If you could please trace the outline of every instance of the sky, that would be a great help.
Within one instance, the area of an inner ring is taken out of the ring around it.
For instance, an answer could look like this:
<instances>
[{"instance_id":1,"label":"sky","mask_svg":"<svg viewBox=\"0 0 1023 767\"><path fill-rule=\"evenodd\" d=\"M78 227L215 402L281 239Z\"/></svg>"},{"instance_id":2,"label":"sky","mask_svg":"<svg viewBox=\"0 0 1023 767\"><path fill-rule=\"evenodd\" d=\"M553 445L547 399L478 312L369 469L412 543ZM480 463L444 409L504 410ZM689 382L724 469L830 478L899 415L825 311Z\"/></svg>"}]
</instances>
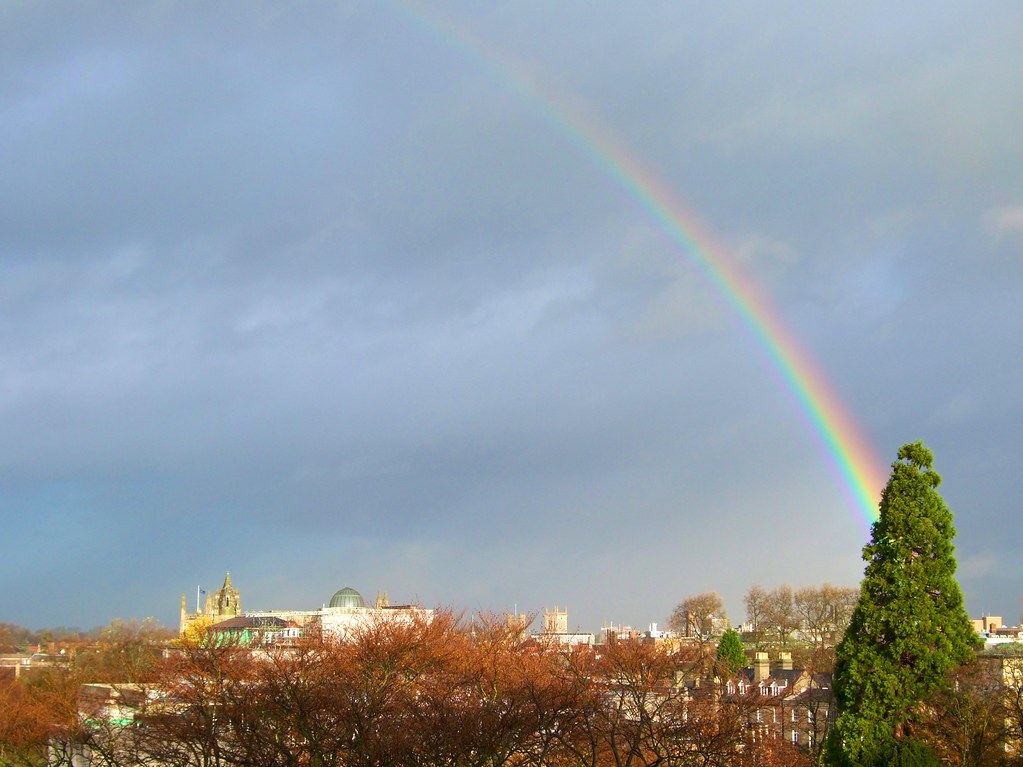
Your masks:
<instances>
[{"instance_id":1,"label":"sky","mask_svg":"<svg viewBox=\"0 0 1023 767\"><path fill-rule=\"evenodd\" d=\"M310 2L303 3L6 3L0 11L0 557L0 620L35 627L106 625L112 618L150 617L176 627L181 595L218 587L229 570L246 609L317 609L340 587L463 611L568 609L571 629L662 623L685 596L717 590L737 624L749 586L858 584L869 526L791 380L705 267L727 262L759 295L869 443L882 481L901 444L922 439L934 453L943 497L956 516L959 579L969 612L1020 622L1023 370L1018 344L1023 311L1023 7L1018 2L642 3ZM645 198L640 171L668 191L686 217L666 222ZM602 146L632 159L632 176L610 163ZM685 241L694 226L710 239Z\"/></svg>"}]
</instances>

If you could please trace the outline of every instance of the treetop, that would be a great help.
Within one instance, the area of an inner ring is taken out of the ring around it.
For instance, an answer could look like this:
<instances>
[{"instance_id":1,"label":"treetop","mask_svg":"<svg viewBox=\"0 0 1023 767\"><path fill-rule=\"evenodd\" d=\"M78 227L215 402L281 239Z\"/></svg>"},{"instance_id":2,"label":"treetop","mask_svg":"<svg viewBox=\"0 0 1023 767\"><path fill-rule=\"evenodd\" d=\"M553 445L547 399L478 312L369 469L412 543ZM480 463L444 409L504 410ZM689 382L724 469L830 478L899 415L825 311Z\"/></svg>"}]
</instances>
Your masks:
<instances>
[{"instance_id":1,"label":"treetop","mask_svg":"<svg viewBox=\"0 0 1023 767\"><path fill-rule=\"evenodd\" d=\"M941 477L932 469L934 457L932 452L924 445L921 440L911 443L906 443L898 450L898 459L892 466L893 470L899 466L910 466L928 477L933 487L937 487L941 481Z\"/></svg>"}]
</instances>

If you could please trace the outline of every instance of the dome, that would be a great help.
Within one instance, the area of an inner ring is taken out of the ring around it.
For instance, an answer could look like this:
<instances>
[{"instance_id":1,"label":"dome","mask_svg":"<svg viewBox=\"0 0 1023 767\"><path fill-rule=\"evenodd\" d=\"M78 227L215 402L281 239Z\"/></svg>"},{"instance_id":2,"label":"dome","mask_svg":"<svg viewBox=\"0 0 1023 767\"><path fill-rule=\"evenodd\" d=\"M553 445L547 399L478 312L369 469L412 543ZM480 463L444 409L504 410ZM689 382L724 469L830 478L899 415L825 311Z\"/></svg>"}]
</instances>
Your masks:
<instances>
[{"instance_id":1,"label":"dome","mask_svg":"<svg viewBox=\"0 0 1023 767\"><path fill-rule=\"evenodd\" d=\"M334 608L342 608L349 609L365 607L365 603L359 592L350 587L344 587L336 592L332 597L329 603L329 607Z\"/></svg>"}]
</instances>

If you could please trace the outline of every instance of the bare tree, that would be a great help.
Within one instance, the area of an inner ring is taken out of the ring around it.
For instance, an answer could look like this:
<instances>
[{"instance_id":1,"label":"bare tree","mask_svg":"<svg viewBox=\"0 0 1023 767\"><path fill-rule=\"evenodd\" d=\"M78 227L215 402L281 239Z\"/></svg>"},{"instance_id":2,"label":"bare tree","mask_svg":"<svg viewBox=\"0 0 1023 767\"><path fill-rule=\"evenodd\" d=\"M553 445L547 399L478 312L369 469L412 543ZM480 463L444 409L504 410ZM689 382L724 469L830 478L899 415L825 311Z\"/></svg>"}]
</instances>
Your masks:
<instances>
[{"instance_id":1,"label":"bare tree","mask_svg":"<svg viewBox=\"0 0 1023 767\"><path fill-rule=\"evenodd\" d=\"M793 605L802 629L807 637L816 649L834 645L839 641L850 619L859 595L859 590L855 588L841 587L826 583L819 587L806 587L798 589L794 594Z\"/></svg>"},{"instance_id":2,"label":"bare tree","mask_svg":"<svg viewBox=\"0 0 1023 767\"><path fill-rule=\"evenodd\" d=\"M165 645L176 634L153 619L148 618L141 621L134 619L126 620L114 619L105 627L98 630L98 635L90 645L78 651L75 656L75 666L82 680L92 683L99 682L145 684L157 677L160 658Z\"/></svg>"},{"instance_id":3,"label":"bare tree","mask_svg":"<svg viewBox=\"0 0 1023 767\"><path fill-rule=\"evenodd\" d=\"M750 627L749 638L758 650L762 648L765 636L765 624L767 617L767 611L768 591L758 584L755 584L749 588L743 600L746 608L747 622Z\"/></svg>"},{"instance_id":4,"label":"bare tree","mask_svg":"<svg viewBox=\"0 0 1023 767\"><path fill-rule=\"evenodd\" d=\"M698 764L692 746L692 735L684 730L695 722L688 707L688 689L675 684L683 671L693 671L692 664L699 661L694 651L674 653L662 646L634 641L617 641L591 652L575 652L565 657L564 673L577 690L576 714L558 734L560 749L557 763L585 767L673 764L680 765Z\"/></svg>"},{"instance_id":5,"label":"bare tree","mask_svg":"<svg viewBox=\"0 0 1023 767\"><path fill-rule=\"evenodd\" d=\"M793 591L791 585L785 584L769 591L765 603L765 622L778 641L786 645L791 635L799 626L800 622L799 617L795 609Z\"/></svg>"},{"instance_id":6,"label":"bare tree","mask_svg":"<svg viewBox=\"0 0 1023 767\"><path fill-rule=\"evenodd\" d=\"M255 662L250 650L230 644L208 642L201 644L186 644L162 663L156 687L160 692L160 700L144 710L136 734L136 748L144 763L171 764L192 767L216 767L246 763L239 753L236 729L232 724L239 717L238 708L250 700Z\"/></svg>"},{"instance_id":7,"label":"bare tree","mask_svg":"<svg viewBox=\"0 0 1023 767\"><path fill-rule=\"evenodd\" d=\"M728 627L728 619L722 598L715 592L707 592L687 597L675 608L669 619L669 627L680 636L695 638L707 638L719 635Z\"/></svg>"},{"instance_id":8,"label":"bare tree","mask_svg":"<svg viewBox=\"0 0 1023 767\"><path fill-rule=\"evenodd\" d=\"M1001 659L995 658L973 663L954 671L947 685L920 709L914 732L934 750L943 763L963 767L994 767L1016 763L1008 759L1012 721L1002 677Z\"/></svg>"},{"instance_id":9,"label":"bare tree","mask_svg":"<svg viewBox=\"0 0 1023 767\"><path fill-rule=\"evenodd\" d=\"M336 640L310 635L295 645L271 647L253 668L242 699L232 701L222 709L229 722L236 763L248 764L313 765L332 767L345 764L351 737L341 724L348 714L348 699L337 689L346 684L346 677L356 671L349 662L345 648Z\"/></svg>"}]
</instances>

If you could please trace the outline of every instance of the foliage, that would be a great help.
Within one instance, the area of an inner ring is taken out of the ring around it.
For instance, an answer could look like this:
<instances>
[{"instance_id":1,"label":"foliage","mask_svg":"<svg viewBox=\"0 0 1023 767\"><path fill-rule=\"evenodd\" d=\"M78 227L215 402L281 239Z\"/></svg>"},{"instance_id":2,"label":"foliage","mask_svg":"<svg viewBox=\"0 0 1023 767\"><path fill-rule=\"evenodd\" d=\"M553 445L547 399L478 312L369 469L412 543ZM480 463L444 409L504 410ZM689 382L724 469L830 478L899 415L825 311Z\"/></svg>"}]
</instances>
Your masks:
<instances>
[{"instance_id":1,"label":"foliage","mask_svg":"<svg viewBox=\"0 0 1023 767\"><path fill-rule=\"evenodd\" d=\"M0 622L0 652L13 652L25 649L30 643L37 642L38 638L28 629L17 624L6 622Z\"/></svg>"},{"instance_id":2,"label":"foliage","mask_svg":"<svg viewBox=\"0 0 1023 767\"><path fill-rule=\"evenodd\" d=\"M186 646L197 646L202 644L207 638L208 633L214 622L212 617L208 616L201 616L189 622L184 631L179 638L179 644Z\"/></svg>"},{"instance_id":3,"label":"foliage","mask_svg":"<svg viewBox=\"0 0 1023 767\"><path fill-rule=\"evenodd\" d=\"M834 685L839 711L833 744L852 765L867 764L903 738L907 724L922 701L941 687L949 670L970 659L974 636L955 575L952 515L936 490L941 478L932 470L933 455L919 442L902 446L892 467L892 474L881 496L879 520L873 525L871 542L862 550L866 566L859 599L844 637L837 649Z\"/></svg>"},{"instance_id":4,"label":"foliage","mask_svg":"<svg viewBox=\"0 0 1023 767\"><path fill-rule=\"evenodd\" d=\"M747 665L747 659L743 649L742 639L738 632L733 629L728 629L723 635L718 645L716 657L716 669L720 675L731 677Z\"/></svg>"},{"instance_id":5,"label":"foliage","mask_svg":"<svg viewBox=\"0 0 1023 767\"><path fill-rule=\"evenodd\" d=\"M66 668L48 668L42 671L23 675L21 679L0 680L0 763L2 767L45 764L48 745L54 734L72 732L77 723L77 693L80 680Z\"/></svg>"},{"instance_id":6,"label":"foliage","mask_svg":"<svg viewBox=\"0 0 1023 767\"><path fill-rule=\"evenodd\" d=\"M891 743L874 762L874 767L941 767L941 762L930 748L919 741L912 739L905 739Z\"/></svg>"},{"instance_id":7,"label":"foliage","mask_svg":"<svg viewBox=\"0 0 1023 767\"><path fill-rule=\"evenodd\" d=\"M832 731L828 738L824 752L825 756L823 763L829 767L942 767L943 763L958 764L955 762L943 762L927 744L913 738L896 739L890 738L861 749L854 759L850 757L837 731ZM995 767L996 762L985 763L986 767Z\"/></svg>"}]
</instances>

